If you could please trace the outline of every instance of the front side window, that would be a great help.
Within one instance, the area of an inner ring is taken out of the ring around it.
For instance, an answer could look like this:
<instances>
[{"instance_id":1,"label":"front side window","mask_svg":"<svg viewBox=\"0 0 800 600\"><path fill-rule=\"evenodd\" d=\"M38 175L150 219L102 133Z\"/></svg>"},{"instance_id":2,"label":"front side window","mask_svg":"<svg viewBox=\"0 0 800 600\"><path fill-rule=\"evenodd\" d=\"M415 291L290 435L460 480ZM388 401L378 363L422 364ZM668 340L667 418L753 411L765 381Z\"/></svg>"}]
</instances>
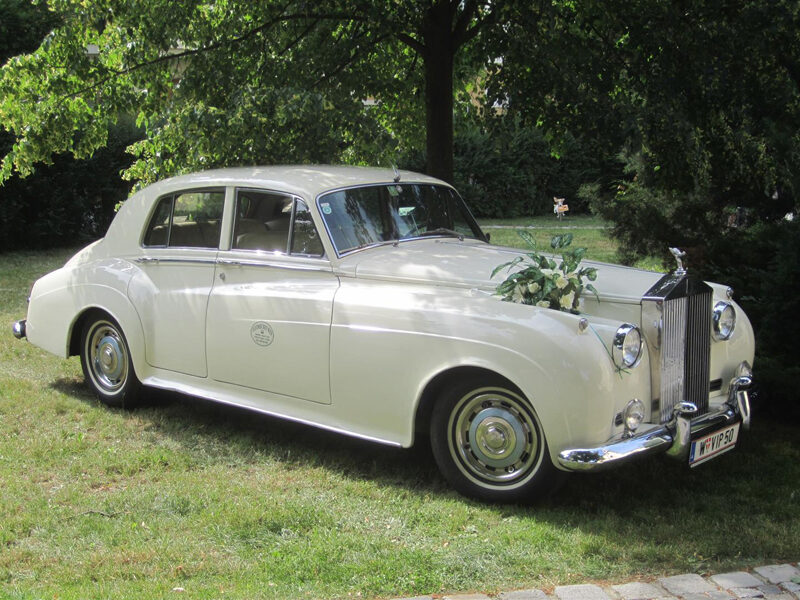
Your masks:
<instances>
[{"instance_id":1,"label":"front side window","mask_svg":"<svg viewBox=\"0 0 800 600\"><path fill-rule=\"evenodd\" d=\"M322 256L323 248L307 207L302 200L284 194L255 190L237 190L236 213L232 244L232 249L266 251L308 256Z\"/></svg>"},{"instance_id":2,"label":"front side window","mask_svg":"<svg viewBox=\"0 0 800 600\"><path fill-rule=\"evenodd\" d=\"M459 196L449 187L426 184L392 184L359 187L328 193L318 199L319 210L339 254L382 243L400 241L431 236L454 236L485 240L483 234Z\"/></svg>"},{"instance_id":3,"label":"front side window","mask_svg":"<svg viewBox=\"0 0 800 600\"><path fill-rule=\"evenodd\" d=\"M224 200L224 191L220 190L183 192L163 197L159 200L143 239L143 245L153 247L190 247L215 249L219 247Z\"/></svg>"}]
</instances>

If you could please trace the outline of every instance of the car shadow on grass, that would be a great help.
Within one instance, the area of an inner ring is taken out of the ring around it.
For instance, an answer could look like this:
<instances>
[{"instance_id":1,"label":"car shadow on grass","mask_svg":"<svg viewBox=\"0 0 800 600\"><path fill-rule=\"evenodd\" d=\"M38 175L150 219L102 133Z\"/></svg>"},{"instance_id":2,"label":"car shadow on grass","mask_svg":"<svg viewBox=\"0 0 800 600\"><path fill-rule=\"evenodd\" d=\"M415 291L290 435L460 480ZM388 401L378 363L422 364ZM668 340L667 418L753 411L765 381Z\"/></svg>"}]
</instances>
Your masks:
<instances>
[{"instance_id":1,"label":"car shadow on grass","mask_svg":"<svg viewBox=\"0 0 800 600\"><path fill-rule=\"evenodd\" d=\"M179 393L146 388L141 404L134 409L115 409L102 406L80 380L62 379L55 382L52 387L77 399L116 413L124 417L147 421L146 429L171 438L186 448L195 448L205 440L204 453L211 452L210 460L214 460L213 449L219 449L218 460L225 461L238 452L242 456L260 456L276 460L290 469L312 465L334 470L348 477L375 481L381 485L391 485L428 493L448 493L449 488L439 474L426 439L409 450L368 441L250 410Z\"/></svg>"},{"instance_id":2,"label":"car shadow on grass","mask_svg":"<svg viewBox=\"0 0 800 600\"><path fill-rule=\"evenodd\" d=\"M462 503L472 509L549 525L563 531L577 530L590 535L594 542L583 542L574 552L614 560L624 557L653 564L647 555L657 551L663 570L692 568L700 572L730 564L747 564L767 560L796 560L796 540L800 532L800 448L795 427L764 420L756 421L751 431L742 433L739 448L695 469L658 455L605 472L571 475L560 490L531 506L491 506L460 497L439 474L426 439L420 439L412 449L393 448L251 411L176 393L151 391L145 406L132 411L112 409L122 417L143 422L147 431L169 438L190 453L202 446L203 461L222 464L275 462L288 471L314 466L330 471L347 480L368 480L376 485L440 501ZM98 405L76 378L54 383L55 388L82 401Z\"/></svg>"}]
</instances>

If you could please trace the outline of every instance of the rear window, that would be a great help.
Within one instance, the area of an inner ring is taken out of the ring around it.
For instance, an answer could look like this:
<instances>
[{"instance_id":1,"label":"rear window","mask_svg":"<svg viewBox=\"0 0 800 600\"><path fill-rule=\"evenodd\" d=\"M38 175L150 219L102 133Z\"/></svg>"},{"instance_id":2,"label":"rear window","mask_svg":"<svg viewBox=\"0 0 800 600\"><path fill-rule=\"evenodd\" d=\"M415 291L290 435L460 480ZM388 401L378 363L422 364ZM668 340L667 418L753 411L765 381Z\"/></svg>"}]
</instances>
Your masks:
<instances>
[{"instance_id":1,"label":"rear window","mask_svg":"<svg viewBox=\"0 0 800 600\"><path fill-rule=\"evenodd\" d=\"M183 192L163 197L159 200L144 235L143 244L149 247L189 247L214 249L219 247L225 194L223 190L204 190Z\"/></svg>"}]
</instances>

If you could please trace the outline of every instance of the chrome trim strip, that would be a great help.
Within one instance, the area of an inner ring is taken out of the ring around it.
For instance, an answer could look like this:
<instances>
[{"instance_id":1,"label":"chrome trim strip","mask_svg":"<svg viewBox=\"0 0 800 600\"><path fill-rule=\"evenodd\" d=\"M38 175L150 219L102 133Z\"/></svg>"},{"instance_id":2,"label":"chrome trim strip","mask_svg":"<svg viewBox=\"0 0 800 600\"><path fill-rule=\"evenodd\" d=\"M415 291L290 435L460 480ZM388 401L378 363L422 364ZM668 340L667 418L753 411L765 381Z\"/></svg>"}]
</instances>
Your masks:
<instances>
[{"instance_id":1,"label":"chrome trim strip","mask_svg":"<svg viewBox=\"0 0 800 600\"><path fill-rule=\"evenodd\" d=\"M652 428L633 437L624 439L618 436L607 443L595 447L568 449L559 453L558 460L561 467L571 471L600 470L628 462L639 457L662 453L681 460L686 460L691 444L691 439L713 429L740 421L744 430L749 429L750 419L750 407L748 389L753 382L748 363L743 362L737 370L737 375L730 381L728 401L716 411L704 414L692 419L691 415L697 412L697 407L689 402L681 402L674 409L673 417L669 423Z\"/></svg>"},{"instance_id":2,"label":"chrome trim strip","mask_svg":"<svg viewBox=\"0 0 800 600\"><path fill-rule=\"evenodd\" d=\"M212 258L208 259L194 258L177 258L169 257L165 258L157 257L140 257L133 260L140 264L158 264L162 263L169 264L173 264L177 263L182 264L194 264L213 265L216 263L216 259Z\"/></svg>"},{"instance_id":3,"label":"chrome trim strip","mask_svg":"<svg viewBox=\"0 0 800 600\"><path fill-rule=\"evenodd\" d=\"M240 267L262 267L289 270L299 270L304 271L332 273L332 268L328 265L324 266L320 266L301 264L292 264L272 262L249 260L217 259L216 263L223 266Z\"/></svg>"}]
</instances>

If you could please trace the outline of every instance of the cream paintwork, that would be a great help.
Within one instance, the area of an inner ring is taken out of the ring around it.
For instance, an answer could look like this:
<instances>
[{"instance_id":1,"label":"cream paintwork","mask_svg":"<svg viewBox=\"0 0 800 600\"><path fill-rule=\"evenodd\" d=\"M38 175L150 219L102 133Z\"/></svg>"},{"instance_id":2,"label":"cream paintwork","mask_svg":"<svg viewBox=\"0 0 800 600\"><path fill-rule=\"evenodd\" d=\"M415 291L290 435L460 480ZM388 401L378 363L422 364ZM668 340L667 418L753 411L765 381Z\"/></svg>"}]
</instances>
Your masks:
<instances>
[{"instance_id":1,"label":"cream paintwork","mask_svg":"<svg viewBox=\"0 0 800 600\"><path fill-rule=\"evenodd\" d=\"M149 366L201 377L207 376L206 337L205 322L210 292L214 283L217 251L195 248L169 249L149 249L147 257L160 259L158 263L138 263L138 271L129 284L128 296L138 314L147 340L146 349L146 359Z\"/></svg>"},{"instance_id":2,"label":"cream paintwork","mask_svg":"<svg viewBox=\"0 0 800 600\"><path fill-rule=\"evenodd\" d=\"M503 375L523 391L540 418L554 464L562 449L601 444L623 432L613 419L631 398L641 398L649 410L650 384L647 351L639 365L623 375L616 371L609 354L611 339L621 322L639 323L641 296L661 275L598 263L601 302L586 296L582 307L592 326L581 332L576 315L499 301L491 292L502 276L489 280L492 269L519 252L473 240L422 239L355 252L339 258L326 236L315 200L323 192L348 186L392 182L394 173L378 169L289 167L221 170L171 179L142 190L126 201L104 239L81 251L65 267L40 279L33 288L27 323L28 340L62 357L74 351L82 314L93 307L104 310L118 321L128 341L136 374L146 385L179 391L395 445L410 446L415 439L415 415L428 385L441 375L463 367L479 367ZM290 193L306 201L320 232L327 258L309 259L252 251L229 251L234 192L237 186ZM169 192L212 187L227 189L220 251L148 249L141 246L142 231L158 198ZM753 359L753 332L738 305L739 320L731 341L712 343L711 378L727 382L740 361ZM136 262L169 254L209 261L188 279L167 265ZM275 335L273 344L256 345L249 330L255 321L270 323ZM170 282L171 312L161 314L165 282ZM441 183L424 176L403 172L402 181ZM725 287L714 286L715 297L725 300ZM723 387L710 402L721 403L727 390Z\"/></svg>"},{"instance_id":3,"label":"cream paintwork","mask_svg":"<svg viewBox=\"0 0 800 600\"><path fill-rule=\"evenodd\" d=\"M236 252L220 252L220 260L241 263L237 265L219 264L208 308L208 360L211 379L324 404L330 404L329 368L330 364L330 328L334 297L340 283L327 261L323 260L273 256L263 253L240 251ZM254 322L268 323L275 337L271 343L255 343L250 333Z\"/></svg>"}]
</instances>

